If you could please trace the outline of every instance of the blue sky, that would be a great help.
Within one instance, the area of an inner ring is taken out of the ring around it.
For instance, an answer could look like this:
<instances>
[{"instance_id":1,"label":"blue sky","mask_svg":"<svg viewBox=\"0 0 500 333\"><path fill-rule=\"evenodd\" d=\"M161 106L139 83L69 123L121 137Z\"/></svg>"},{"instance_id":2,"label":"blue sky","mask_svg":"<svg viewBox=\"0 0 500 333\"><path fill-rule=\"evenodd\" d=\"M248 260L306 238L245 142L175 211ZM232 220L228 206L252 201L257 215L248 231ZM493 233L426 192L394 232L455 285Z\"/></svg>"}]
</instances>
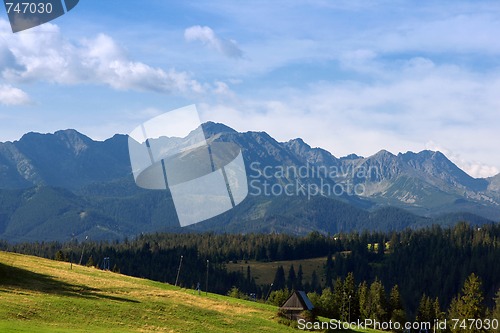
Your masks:
<instances>
[{"instance_id":1,"label":"blue sky","mask_svg":"<svg viewBox=\"0 0 500 333\"><path fill-rule=\"evenodd\" d=\"M327 149L338 157L355 152L366 157L384 148L394 153L427 149L440 150L472 176L490 176L500 172L500 155L498 149L500 122L500 5L498 1L217 1L95 1L81 0L79 5L69 13L45 25L15 34L11 32L5 11L0 12L0 141L19 139L24 133L32 131L45 133L72 127L95 139L105 139L116 133L128 133L139 124L163 112L196 103L203 119L222 122L240 131L265 131L282 142L300 136L309 144Z\"/></svg>"}]
</instances>

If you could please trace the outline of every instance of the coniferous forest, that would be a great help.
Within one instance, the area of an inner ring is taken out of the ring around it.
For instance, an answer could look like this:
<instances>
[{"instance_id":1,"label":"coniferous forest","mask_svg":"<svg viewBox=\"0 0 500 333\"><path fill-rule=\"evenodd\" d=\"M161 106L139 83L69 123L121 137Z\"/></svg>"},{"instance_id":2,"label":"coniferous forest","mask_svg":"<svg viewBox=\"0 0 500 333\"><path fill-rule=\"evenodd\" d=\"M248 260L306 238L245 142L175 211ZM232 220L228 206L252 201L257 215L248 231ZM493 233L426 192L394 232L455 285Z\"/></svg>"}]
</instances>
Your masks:
<instances>
[{"instance_id":1,"label":"coniferous forest","mask_svg":"<svg viewBox=\"0 0 500 333\"><path fill-rule=\"evenodd\" d=\"M429 321L451 315L459 316L473 315L483 317L498 316L500 280L500 224L493 224L476 227L460 223L451 228L431 227L422 229L388 233L357 233L330 235L315 233L302 237L279 234L254 234L244 235L222 234L148 234L120 242L71 241L66 243L52 242L11 244L0 242L0 249L58 260L113 270L124 274L151 279L193 289L199 286L203 291L207 285L210 292L254 299L279 304L285 300L291 290L306 290L319 314L332 318L357 320L367 318L398 321L413 320ZM227 266L230 262L247 261L267 262L299 260L326 257L321 270L312 272L312 279L305 280L302 266L292 266L286 271L281 265L274 273L273 285L258 285L249 267L246 271L228 271ZM473 311L469 309L471 303L476 304Z\"/></svg>"}]
</instances>

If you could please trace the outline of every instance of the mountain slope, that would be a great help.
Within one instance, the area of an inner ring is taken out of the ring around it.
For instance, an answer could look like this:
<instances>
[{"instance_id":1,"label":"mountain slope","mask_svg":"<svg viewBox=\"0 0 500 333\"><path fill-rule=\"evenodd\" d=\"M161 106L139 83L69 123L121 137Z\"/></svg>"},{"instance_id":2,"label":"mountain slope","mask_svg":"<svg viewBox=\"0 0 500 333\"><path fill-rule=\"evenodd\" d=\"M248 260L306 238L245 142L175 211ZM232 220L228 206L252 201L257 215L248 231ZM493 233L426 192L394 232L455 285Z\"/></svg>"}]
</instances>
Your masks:
<instances>
[{"instance_id":1,"label":"mountain slope","mask_svg":"<svg viewBox=\"0 0 500 333\"><path fill-rule=\"evenodd\" d=\"M87 236L94 240L111 240L122 239L142 233L149 233L159 231L166 231L179 228L172 201L167 196L165 192L155 191L142 191L131 197L105 198L80 196L64 189L42 186L23 190L0 190L0 238L13 242L27 242L55 240L60 241L67 241L73 239L83 240Z\"/></svg>"},{"instance_id":2,"label":"mountain slope","mask_svg":"<svg viewBox=\"0 0 500 333\"><path fill-rule=\"evenodd\" d=\"M203 232L208 231L220 233L281 233L304 235L314 231L324 234L333 234L358 230L383 231L402 230L406 228L417 228L432 224L453 225L461 220L479 225L493 222L473 214L445 213L436 218L425 218L395 207L384 207L369 211L337 199L318 196L308 198L303 196L285 197L248 197L239 205L225 213L198 224L183 228L179 227L172 199L168 192L139 190L135 195L111 197L77 195L64 189L48 187L37 187L24 190L0 190L0 238L12 243L55 240L63 242L75 239L82 241L87 237L93 240L118 240L144 233L163 232Z\"/></svg>"},{"instance_id":3,"label":"mountain slope","mask_svg":"<svg viewBox=\"0 0 500 333\"><path fill-rule=\"evenodd\" d=\"M186 290L166 284L75 265L70 270L69 263L59 262L23 255L0 252L0 284L2 297L0 299L0 331L5 332L126 332L262 332L294 332L292 328L278 323L275 317L277 309L273 306L211 294L197 295L193 290Z\"/></svg>"},{"instance_id":4,"label":"mountain slope","mask_svg":"<svg viewBox=\"0 0 500 333\"><path fill-rule=\"evenodd\" d=\"M75 189L89 183L100 181L108 181L127 176L130 172L127 142L127 136L117 135L103 142L94 141L74 130L66 130L50 134L28 133L19 140L14 142L0 143L0 180L1 188L24 188L35 185L47 185L63 187L70 189Z\"/></svg>"},{"instance_id":5,"label":"mountain slope","mask_svg":"<svg viewBox=\"0 0 500 333\"><path fill-rule=\"evenodd\" d=\"M395 155L387 151L381 151L367 158L353 154L339 158L320 148L312 148L300 138L280 143L264 132L239 133L223 124L209 122L202 125L208 142L234 142L242 149L249 182L249 195L240 205L224 214L182 231L195 230L207 230L231 232L279 232L303 234L313 231L328 233L356 230L397 230L434 223L452 224L457 222L446 216L463 217L483 223L500 220L500 175L487 179L474 179L461 170L441 153L429 151L400 153ZM50 134L27 133L19 141L0 143L0 238L12 241L65 240L90 236L94 239L120 239L146 232L165 231L179 231L174 205L169 192L139 189L134 183L128 153L128 136L117 135L103 142L95 141L73 130L66 130Z\"/></svg>"}]
</instances>

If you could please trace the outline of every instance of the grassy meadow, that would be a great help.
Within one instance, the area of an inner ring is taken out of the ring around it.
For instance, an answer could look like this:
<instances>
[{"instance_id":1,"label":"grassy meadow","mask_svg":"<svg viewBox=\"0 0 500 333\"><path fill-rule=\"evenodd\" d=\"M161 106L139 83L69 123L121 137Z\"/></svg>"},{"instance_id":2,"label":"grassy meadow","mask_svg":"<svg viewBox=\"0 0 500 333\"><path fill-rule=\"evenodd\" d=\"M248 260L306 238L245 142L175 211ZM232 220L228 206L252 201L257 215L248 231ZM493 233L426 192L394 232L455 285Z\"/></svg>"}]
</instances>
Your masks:
<instances>
[{"instance_id":1,"label":"grassy meadow","mask_svg":"<svg viewBox=\"0 0 500 333\"><path fill-rule=\"evenodd\" d=\"M276 271L279 266L283 266L286 275L293 263L294 269L297 274L300 265L302 265L304 273L303 280L310 282L312 277L312 272L315 270L319 278L321 277L327 257L320 257L318 258L306 259L290 261L259 262L254 260L233 262L229 262L226 268L230 271L240 271L246 274L248 265L250 266L251 274L255 279L258 284L272 284Z\"/></svg>"},{"instance_id":2,"label":"grassy meadow","mask_svg":"<svg viewBox=\"0 0 500 333\"><path fill-rule=\"evenodd\" d=\"M76 332L212 332L293 332L297 330L281 324L276 316L277 308L269 305L212 294L207 295L161 283L127 276L97 269L73 265L71 270L69 263L55 261L11 253L0 252L0 332L35 332L39 333Z\"/></svg>"}]
</instances>

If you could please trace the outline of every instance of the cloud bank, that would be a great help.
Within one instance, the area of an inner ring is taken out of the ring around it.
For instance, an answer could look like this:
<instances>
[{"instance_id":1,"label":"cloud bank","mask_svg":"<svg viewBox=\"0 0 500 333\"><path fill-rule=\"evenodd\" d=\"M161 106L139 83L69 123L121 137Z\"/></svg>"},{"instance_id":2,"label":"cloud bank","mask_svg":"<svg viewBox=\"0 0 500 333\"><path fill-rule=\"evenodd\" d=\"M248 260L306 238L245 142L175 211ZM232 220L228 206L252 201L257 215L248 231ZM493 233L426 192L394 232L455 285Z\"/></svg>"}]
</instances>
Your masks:
<instances>
[{"instance_id":1,"label":"cloud bank","mask_svg":"<svg viewBox=\"0 0 500 333\"><path fill-rule=\"evenodd\" d=\"M498 151L497 143L500 138L498 131L500 127L498 92L500 88L500 75L493 73L489 75L479 75L454 66L434 64L430 59L420 57L407 60L384 70L384 77L370 82L348 81L314 83L303 89L282 88L234 102L202 106L207 119L223 122L240 130L264 130L282 142L299 136L313 146L325 148L337 156L344 156L354 152L366 156L376 153L379 149L386 149L395 153L428 149L428 142L439 142L442 147L449 147L442 153L461 152L449 156L454 162L475 178L496 175L499 171L500 159L493 152ZM384 65L369 57L373 70ZM485 160L492 164L476 162Z\"/></svg>"},{"instance_id":2,"label":"cloud bank","mask_svg":"<svg viewBox=\"0 0 500 333\"><path fill-rule=\"evenodd\" d=\"M2 63L1 77L8 82L20 84L41 81L66 85L88 84L106 85L114 89L123 90L153 91L164 93L183 93L190 92L199 93L203 92L203 85L191 77L188 73L173 69L166 70L129 59L126 53L110 36L103 34L74 43L65 39L56 25L46 24L38 32L11 34L6 21L0 20L0 35L2 39L0 46L0 52Z\"/></svg>"}]
</instances>

